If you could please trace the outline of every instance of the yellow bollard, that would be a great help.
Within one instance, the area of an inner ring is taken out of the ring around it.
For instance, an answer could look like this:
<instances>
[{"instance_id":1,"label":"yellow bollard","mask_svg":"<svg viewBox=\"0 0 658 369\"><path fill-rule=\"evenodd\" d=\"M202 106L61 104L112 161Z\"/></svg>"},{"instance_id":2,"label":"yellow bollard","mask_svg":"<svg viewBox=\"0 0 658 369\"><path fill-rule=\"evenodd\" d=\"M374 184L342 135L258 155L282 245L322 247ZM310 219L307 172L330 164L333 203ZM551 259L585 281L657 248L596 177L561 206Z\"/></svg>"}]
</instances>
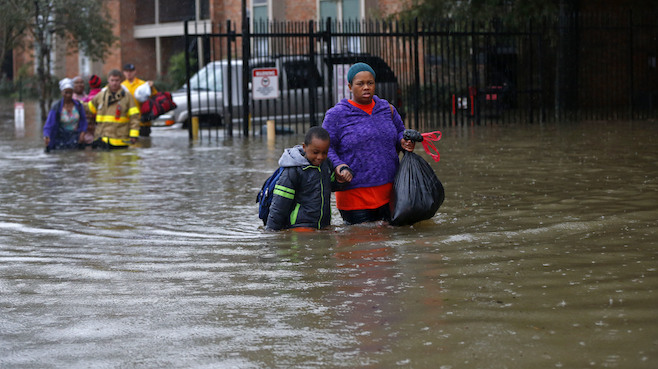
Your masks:
<instances>
[{"instance_id":1,"label":"yellow bollard","mask_svg":"<svg viewBox=\"0 0 658 369\"><path fill-rule=\"evenodd\" d=\"M268 149L273 151L275 148L275 141L276 143L275 137L276 133L275 128L275 121L273 120L267 120L266 125L267 129L267 133Z\"/></svg>"},{"instance_id":2,"label":"yellow bollard","mask_svg":"<svg viewBox=\"0 0 658 369\"><path fill-rule=\"evenodd\" d=\"M273 120L267 120L267 134L268 140L275 140L276 131L275 130L275 121Z\"/></svg>"},{"instance_id":3,"label":"yellow bollard","mask_svg":"<svg viewBox=\"0 0 658 369\"><path fill-rule=\"evenodd\" d=\"M192 119L192 134L193 140L198 140L199 134L199 117L195 116L193 116Z\"/></svg>"}]
</instances>

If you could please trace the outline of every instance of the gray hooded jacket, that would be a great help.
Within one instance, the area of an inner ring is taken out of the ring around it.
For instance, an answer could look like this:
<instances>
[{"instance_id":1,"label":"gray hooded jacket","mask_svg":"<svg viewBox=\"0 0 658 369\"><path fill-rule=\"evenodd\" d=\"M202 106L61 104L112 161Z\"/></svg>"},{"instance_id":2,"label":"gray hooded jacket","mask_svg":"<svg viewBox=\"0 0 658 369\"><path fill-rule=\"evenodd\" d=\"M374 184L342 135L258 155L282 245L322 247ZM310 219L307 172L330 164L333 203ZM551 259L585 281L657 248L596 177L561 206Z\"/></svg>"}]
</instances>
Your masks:
<instances>
[{"instance_id":1,"label":"gray hooded jacket","mask_svg":"<svg viewBox=\"0 0 658 369\"><path fill-rule=\"evenodd\" d=\"M330 206L333 177L332 165L327 158L319 167L310 164L306 158L301 144L292 148L286 149L279 160L279 165L284 169L275 187L266 225L267 229L278 230L296 227L303 227L319 229L327 227L331 221L331 210Z\"/></svg>"}]
</instances>

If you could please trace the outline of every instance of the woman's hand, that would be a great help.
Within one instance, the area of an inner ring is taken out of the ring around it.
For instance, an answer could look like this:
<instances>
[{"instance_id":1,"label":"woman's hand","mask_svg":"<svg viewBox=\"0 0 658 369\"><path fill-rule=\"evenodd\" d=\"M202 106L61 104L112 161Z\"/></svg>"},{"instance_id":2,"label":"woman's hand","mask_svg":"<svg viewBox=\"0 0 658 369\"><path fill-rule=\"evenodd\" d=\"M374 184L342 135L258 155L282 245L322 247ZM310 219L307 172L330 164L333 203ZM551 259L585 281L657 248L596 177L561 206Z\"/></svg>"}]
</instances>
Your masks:
<instances>
[{"instance_id":1,"label":"woman's hand","mask_svg":"<svg viewBox=\"0 0 658 369\"><path fill-rule=\"evenodd\" d=\"M346 164L341 164L335 168L335 172L336 178L339 183L349 182L353 179L353 175L351 170L349 170L349 166Z\"/></svg>"},{"instance_id":2,"label":"woman's hand","mask_svg":"<svg viewBox=\"0 0 658 369\"><path fill-rule=\"evenodd\" d=\"M401 138L401 147L405 150L409 152L413 152L415 148L415 141L407 140L403 138L402 140Z\"/></svg>"},{"instance_id":3,"label":"woman's hand","mask_svg":"<svg viewBox=\"0 0 658 369\"><path fill-rule=\"evenodd\" d=\"M50 142L50 137L46 137L42 138L44 139L45 146L48 146Z\"/></svg>"}]
</instances>

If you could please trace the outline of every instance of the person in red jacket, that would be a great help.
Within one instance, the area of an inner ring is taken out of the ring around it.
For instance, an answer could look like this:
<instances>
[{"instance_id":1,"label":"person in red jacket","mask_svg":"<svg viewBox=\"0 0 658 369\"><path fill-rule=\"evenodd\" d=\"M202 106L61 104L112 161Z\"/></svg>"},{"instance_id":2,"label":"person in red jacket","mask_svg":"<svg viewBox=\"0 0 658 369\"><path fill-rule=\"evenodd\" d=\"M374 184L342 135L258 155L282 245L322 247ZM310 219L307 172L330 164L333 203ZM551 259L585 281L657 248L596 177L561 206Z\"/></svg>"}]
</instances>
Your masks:
<instances>
[{"instance_id":1,"label":"person in red jacket","mask_svg":"<svg viewBox=\"0 0 658 369\"><path fill-rule=\"evenodd\" d=\"M96 123L95 118L95 114L93 114L89 111L88 104L101 90L101 78L96 75L92 75L89 79L88 83L89 83L90 90L89 94L85 97L83 101L88 120L87 130L85 134L84 141L86 144L90 144L93 142L95 130Z\"/></svg>"}]
</instances>

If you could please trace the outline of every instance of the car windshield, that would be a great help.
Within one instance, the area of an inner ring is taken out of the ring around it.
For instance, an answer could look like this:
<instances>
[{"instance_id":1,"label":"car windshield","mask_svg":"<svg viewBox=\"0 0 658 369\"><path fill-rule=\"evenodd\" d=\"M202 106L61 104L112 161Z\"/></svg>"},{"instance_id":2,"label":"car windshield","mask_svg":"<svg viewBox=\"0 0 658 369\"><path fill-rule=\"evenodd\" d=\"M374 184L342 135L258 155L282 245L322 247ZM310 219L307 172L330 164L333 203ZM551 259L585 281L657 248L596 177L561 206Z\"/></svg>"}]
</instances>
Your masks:
<instances>
[{"instance_id":1,"label":"car windshield","mask_svg":"<svg viewBox=\"0 0 658 369\"><path fill-rule=\"evenodd\" d=\"M210 64L203 68L196 74L190 79L191 90L216 91L222 91L222 84L221 71L219 67L214 64Z\"/></svg>"}]
</instances>

